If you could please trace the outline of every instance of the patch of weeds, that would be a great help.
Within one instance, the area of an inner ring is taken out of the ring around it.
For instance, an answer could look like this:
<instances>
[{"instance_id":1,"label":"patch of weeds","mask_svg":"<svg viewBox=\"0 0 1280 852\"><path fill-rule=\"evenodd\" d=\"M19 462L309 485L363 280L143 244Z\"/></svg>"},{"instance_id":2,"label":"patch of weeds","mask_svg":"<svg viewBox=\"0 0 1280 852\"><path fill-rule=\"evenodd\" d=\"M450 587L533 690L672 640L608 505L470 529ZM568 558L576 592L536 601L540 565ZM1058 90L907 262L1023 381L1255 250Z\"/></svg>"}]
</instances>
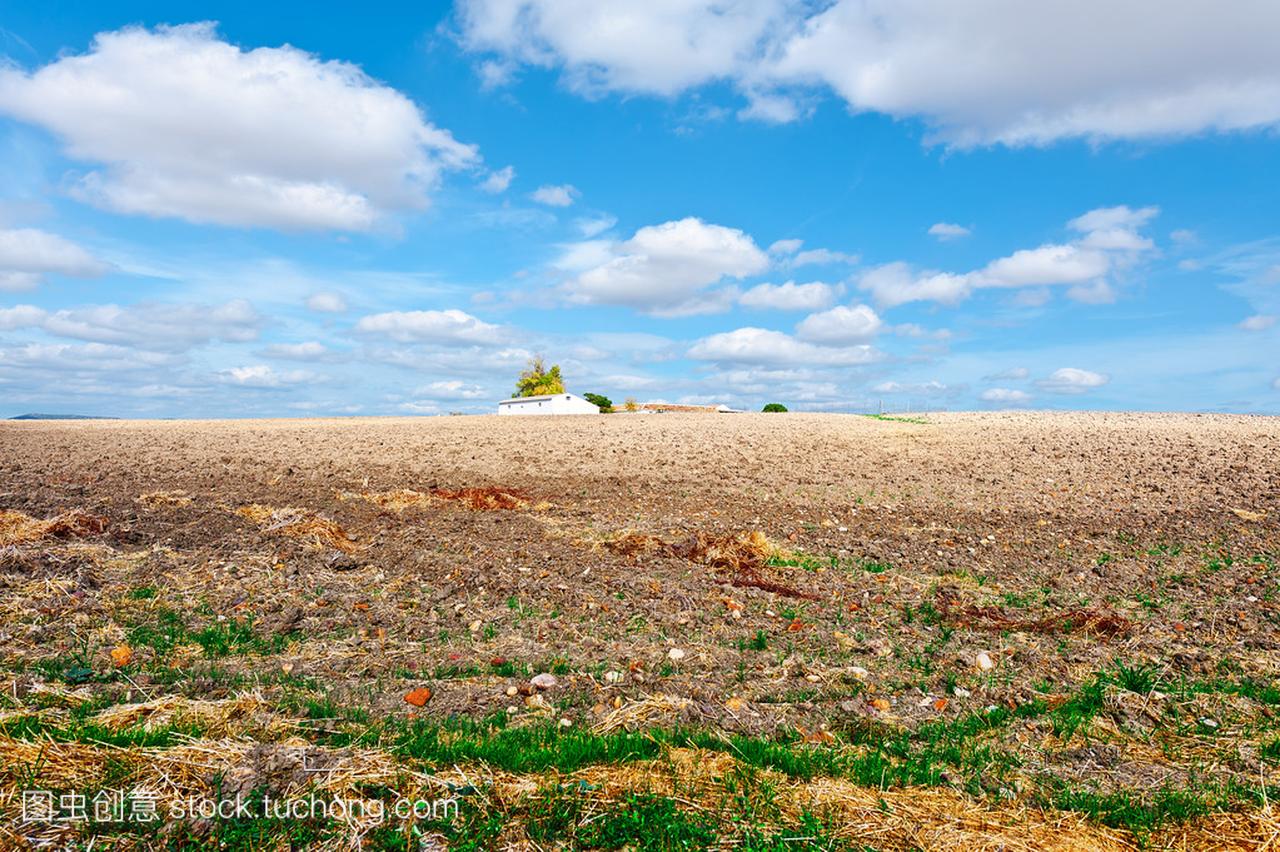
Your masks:
<instances>
[{"instance_id":1,"label":"patch of weeds","mask_svg":"<svg viewBox=\"0 0 1280 852\"><path fill-rule=\"evenodd\" d=\"M1112 682L1124 689L1139 694L1147 694L1153 691L1158 684L1158 672L1155 667L1138 664L1130 665L1119 661L1115 666L1114 671L1110 678Z\"/></svg>"},{"instance_id":2,"label":"patch of weeds","mask_svg":"<svg viewBox=\"0 0 1280 852\"><path fill-rule=\"evenodd\" d=\"M929 425L928 421L922 418L903 416L898 416L878 413L864 415L871 419L888 422L899 422L920 425Z\"/></svg>"},{"instance_id":3,"label":"patch of weeds","mask_svg":"<svg viewBox=\"0 0 1280 852\"><path fill-rule=\"evenodd\" d=\"M1205 554L1203 558L1203 567L1206 572L1212 573L1216 573L1233 566L1234 560L1230 553L1214 553L1210 554Z\"/></svg>"},{"instance_id":4,"label":"patch of weeds","mask_svg":"<svg viewBox=\"0 0 1280 852\"><path fill-rule=\"evenodd\" d=\"M151 614L148 620L132 627L128 635L128 643L136 647L151 647L160 658L167 657L176 647L187 644L195 644L201 647L206 657L213 658L244 654L268 655L282 651L289 641L290 634L275 634L264 636L256 632L251 618L233 618L220 621L216 620L198 630L190 629L182 615L171 609L160 609Z\"/></svg>"},{"instance_id":5,"label":"patch of weeds","mask_svg":"<svg viewBox=\"0 0 1280 852\"><path fill-rule=\"evenodd\" d=\"M158 594L158 588L152 585L144 585L130 589L128 593L128 597L134 600L147 600L154 599Z\"/></svg>"}]
</instances>

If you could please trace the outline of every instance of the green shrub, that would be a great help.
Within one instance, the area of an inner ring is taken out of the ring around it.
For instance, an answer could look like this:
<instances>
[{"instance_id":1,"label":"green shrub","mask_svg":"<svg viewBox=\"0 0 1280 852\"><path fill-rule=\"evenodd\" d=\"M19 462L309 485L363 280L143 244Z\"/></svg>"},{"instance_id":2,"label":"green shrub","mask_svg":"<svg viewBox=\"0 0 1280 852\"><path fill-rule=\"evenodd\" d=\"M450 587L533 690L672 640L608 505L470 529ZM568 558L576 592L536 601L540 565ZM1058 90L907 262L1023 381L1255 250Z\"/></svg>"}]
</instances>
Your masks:
<instances>
[{"instance_id":1,"label":"green shrub","mask_svg":"<svg viewBox=\"0 0 1280 852\"><path fill-rule=\"evenodd\" d=\"M610 413L614 410L611 400L602 395L593 393L585 393L584 398L598 407L602 413Z\"/></svg>"},{"instance_id":2,"label":"green shrub","mask_svg":"<svg viewBox=\"0 0 1280 852\"><path fill-rule=\"evenodd\" d=\"M787 407L779 403L774 402L764 405L762 411L768 413L784 413L788 411Z\"/></svg>"}]
</instances>

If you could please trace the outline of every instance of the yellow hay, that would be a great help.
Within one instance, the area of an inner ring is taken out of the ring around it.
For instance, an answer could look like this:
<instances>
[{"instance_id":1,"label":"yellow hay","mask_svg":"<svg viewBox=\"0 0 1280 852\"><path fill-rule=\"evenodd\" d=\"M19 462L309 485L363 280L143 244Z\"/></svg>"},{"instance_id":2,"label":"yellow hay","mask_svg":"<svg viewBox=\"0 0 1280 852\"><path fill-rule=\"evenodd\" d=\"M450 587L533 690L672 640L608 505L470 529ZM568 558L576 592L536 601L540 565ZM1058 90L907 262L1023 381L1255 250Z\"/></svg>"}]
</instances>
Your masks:
<instances>
[{"instance_id":1,"label":"yellow hay","mask_svg":"<svg viewBox=\"0 0 1280 852\"><path fill-rule=\"evenodd\" d=\"M236 513L254 523L264 532L277 533L306 542L320 548L327 547L351 554L360 550L339 524L305 509L272 507L260 504L248 504L237 509Z\"/></svg>"},{"instance_id":2,"label":"yellow hay","mask_svg":"<svg viewBox=\"0 0 1280 852\"><path fill-rule=\"evenodd\" d=\"M252 736L258 739L270 739L285 732L295 731L296 725L275 715L270 705L259 694L247 693L229 699L217 700L198 700L176 695L163 696L146 702L113 706L95 715L94 721L114 731L141 725L146 730L170 727L181 728L199 728L207 737Z\"/></svg>"},{"instance_id":3,"label":"yellow hay","mask_svg":"<svg viewBox=\"0 0 1280 852\"><path fill-rule=\"evenodd\" d=\"M380 492L364 492L350 496L359 498L385 509L397 512L402 512L409 508L424 506L434 501L431 495L411 489L403 488Z\"/></svg>"},{"instance_id":4,"label":"yellow hay","mask_svg":"<svg viewBox=\"0 0 1280 852\"><path fill-rule=\"evenodd\" d=\"M72 509L46 520L39 520L21 512L10 510L0 510L0 546L7 546L30 543L53 537L82 537L100 533L105 529L107 522L103 517L89 514L77 509Z\"/></svg>"},{"instance_id":5,"label":"yellow hay","mask_svg":"<svg viewBox=\"0 0 1280 852\"><path fill-rule=\"evenodd\" d=\"M655 722L680 713L687 707L693 706L693 702L686 698L662 694L629 703L611 712L592 729L598 733L607 733L620 729L634 730L642 726L651 725Z\"/></svg>"},{"instance_id":6,"label":"yellow hay","mask_svg":"<svg viewBox=\"0 0 1280 852\"><path fill-rule=\"evenodd\" d=\"M186 796L212 795L211 778L222 778L223 793L268 781L285 797L310 790L329 795L357 797L371 786L385 786L404 796L449 796L448 788L466 784L486 790L486 806L517 820L533 798L552 788L571 785L601 806L623 802L631 793L644 792L673 797L684 806L715 813L730 794L725 781L733 778L740 764L731 753L673 748L660 760L588 767L565 775L554 773L519 775L473 765L453 767L437 776L410 770L387 752L371 749L317 747L295 738L266 746L228 737L195 741L168 748L115 747L86 743L28 742L0 736L0 766L40 767L39 782L45 788L90 789L110 771L114 783L153 790L162 804ZM886 850L957 850L961 852L1133 852L1137 850L1212 849L1230 852L1269 849L1280 836L1280 820L1271 809L1221 814L1147 834L1142 844L1130 833L1089 823L1081 813L1047 811L1015 802L987 803L946 788L876 789L829 777L800 781L769 770L754 769L754 776L769 788L779 827L797 822L805 812L827 815L838 839ZM24 774L0 771L0 803L16 801ZM368 827L354 822L348 827L354 837ZM113 716L119 722L138 708Z\"/></svg>"},{"instance_id":7,"label":"yellow hay","mask_svg":"<svg viewBox=\"0 0 1280 852\"><path fill-rule=\"evenodd\" d=\"M158 491L140 494L134 501L148 508L175 508L189 506L193 502L192 497L182 490L173 491Z\"/></svg>"}]
</instances>

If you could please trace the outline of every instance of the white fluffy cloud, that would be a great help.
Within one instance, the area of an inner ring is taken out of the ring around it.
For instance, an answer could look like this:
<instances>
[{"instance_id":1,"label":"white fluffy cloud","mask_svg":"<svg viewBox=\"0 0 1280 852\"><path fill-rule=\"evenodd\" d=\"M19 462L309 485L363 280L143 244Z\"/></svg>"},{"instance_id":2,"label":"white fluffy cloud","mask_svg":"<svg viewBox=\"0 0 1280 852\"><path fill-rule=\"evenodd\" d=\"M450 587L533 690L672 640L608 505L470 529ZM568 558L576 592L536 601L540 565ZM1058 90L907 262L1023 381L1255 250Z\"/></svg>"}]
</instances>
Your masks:
<instances>
[{"instance_id":1,"label":"white fluffy cloud","mask_svg":"<svg viewBox=\"0 0 1280 852\"><path fill-rule=\"evenodd\" d=\"M1276 325L1277 321L1277 317L1273 315L1264 315L1260 314L1251 316L1240 322L1239 326L1242 330L1258 332L1266 330Z\"/></svg>"},{"instance_id":2,"label":"white fluffy cloud","mask_svg":"<svg viewBox=\"0 0 1280 852\"><path fill-rule=\"evenodd\" d=\"M42 324L47 315L46 311L38 307L30 305L19 305L9 308L0 308L0 330L11 330L38 326Z\"/></svg>"},{"instance_id":3,"label":"white fluffy cloud","mask_svg":"<svg viewBox=\"0 0 1280 852\"><path fill-rule=\"evenodd\" d=\"M941 241L949 241L965 237L971 235L971 229L967 227L957 224L944 222L939 222L932 225L928 230L928 234L936 238Z\"/></svg>"},{"instance_id":4,"label":"white fluffy cloud","mask_svg":"<svg viewBox=\"0 0 1280 852\"><path fill-rule=\"evenodd\" d=\"M223 383L252 388L275 388L316 382L320 377L313 373L304 370L278 371L266 365L248 365L221 371L217 374L218 379Z\"/></svg>"},{"instance_id":5,"label":"white fluffy cloud","mask_svg":"<svg viewBox=\"0 0 1280 852\"><path fill-rule=\"evenodd\" d=\"M1021 390L997 387L984 390L980 395L980 399L987 402L1010 404L1025 404L1032 399L1030 394Z\"/></svg>"},{"instance_id":6,"label":"white fluffy cloud","mask_svg":"<svg viewBox=\"0 0 1280 852\"><path fill-rule=\"evenodd\" d=\"M399 312L387 312L365 316L356 323L355 330L359 333L387 338L399 342L418 342L440 344L491 344L500 342L503 333L499 326L485 322L459 309Z\"/></svg>"},{"instance_id":7,"label":"white fluffy cloud","mask_svg":"<svg viewBox=\"0 0 1280 852\"><path fill-rule=\"evenodd\" d=\"M800 284L790 280L780 285L763 283L746 290L739 298L739 305L754 309L788 311L811 310L819 310L832 304L842 288L822 282L812 282Z\"/></svg>"},{"instance_id":8,"label":"white fluffy cloud","mask_svg":"<svg viewBox=\"0 0 1280 852\"><path fill-rule=\"evenodd\" d=\"M183 357L172 353L146 352L122 346L99 343L77 344L45 343L34 343L0 351L0 368L17 368L21 371L32 370L47 370L55 377L64 377L71 372L92 372L96 373L150 371L179 364Z\"/></svg>"},{"instance_id":9,"label":"white fluffy cloud","mask_svg":"<svg viewBox=\"0 0 1280 852\"><path fill-rule=\"evenodd\" d=\"M872 387L872 391L879 393L904 394L910 394L920 396L939 396L955 394L956 389L941 382L935 380L913 383L903 383L891 380L879 383Z\"/></svg>"},{"instance_id":10,"label":"white fluffy cloud","mask_svg":"<svg viewBox=\"0 0 1280 852\"><path fill-rule=\"evenodd\" d=\"M604 89L670 95L713 79L734 75L743 61L751 57L766 27L779 18L783 4L777 0L748 0L738 3L711 4L697 0L668 0L644 6L621 6L589 0L464 0L457 5L464 43L473 50L498 54L504 61L564 68L569 86L588 93ZM486 79L500 81L502 76L489 71Z\"/></svg>"},{"instance_id":11,"label":"white fluffy cloud","mask_svg":"<svg viewBox=\"0 0 1280 852\"><path fill-rule=\"evenodd\" d=\"M655 315L670 316L726 311L737 294L729 288L711 292L707 288L729 278L739 278L764 271L770 265L767 255L742 231L704 222L694 217L639 229L631 239L622 242L596 241L568 246L559 266L564 269L582 269L566 286L571 300L582 303L624 305Z\"/></svg>"},{"instance_id":12,"label":"white fluffy cloud","mask_svg":"<svg viewBox=\"0 0 1280 852\"><path fill-rule=\"evenodd\" d=\"M346 311L348 306L346 300L341 294L330 292L320 292L312 295L306 300L306 307L313 311L323 313L341 313Z\"/></svg>"},{"instance_id":13,"label":"white fluffy cloud","mask_svg":"<svg viewBox=\"0 0 1280 852\"><path fill-rule=\"evenodd\" d=\"M564 185L546 185L538 187L530 196L534 201L548 206L559 207L567 207L573 204L576 198L581 193L571 185Z\"/></svg>"},{"instance_id":14,"label":"white fluffy cloud","mask_svg":"<svg viewBox=\"0 0 1280 852\"><path fill-rule=\"evenodd\" d=\"M34 289L48 274L57 274L78 277L93 277L106 272L107 266L78 245L60 236L36 229L0 229L0 292Z\"/></svg>"},{"instance_id":15,"label":"white fluffy cloud","mask_svg":"<svg viewBox=\"0 0 1280 852\"><path fill-rule=\"evenodd\" d=\"M444 380L433 382L415 389L414 396L440 400L472 400L490 398L491 394L479 385L466 383L459 380Z\"/></svg>"},{"instance_id":16,"label":"white fluffy cloud","mask_svg":"<svg viewBox=\"0 0 1280 852\"><path fill-rule=\"evenodd\" d=\"M869 342L882 327L882 319L867 305L848 306L842 305L820 313L811 314L796 326L797 336L803 340L830 345L843 345Z\"/></svg>"},{"instance_id":17,"label":"white fluffy cloud","mask_svg":"<svg viewBox=\"0 0 1280 852\"><path fill-rule=\"evenodd\" d=\"M268 357L286 360L309 361L321 360L330 354L329 349L323 344L317 341L307 341L298 343L278 343L267 346L261 354Z\"/></svg>"},{"instance_id":18,"label":"white fluffy cloud","mask_svg":"<svg viewBox=\"0 0 1280 852\"><path fill-rule=\"evenodd\" d=\"M346 62L325 61L293 47L242 49L219 39L212 23L150 29L132 28L97 34L89 53L64 56L30 74L12 67L0 70L0 112L47 129L62 141L70 158L100 166L80 176L73 190L79 197L114 211L228 225L300 229L367 230L389 211L422 207L444 171L477 163L476 150L427 122L413 101Z\"/></svg>"},{"instance_id":19,"label":"white fluffy cloud","mask_svg":"<svg viewBox=\"0 0 1280 852\"><path fill-rule=\"evenodd\" d=\"M696 360L733 364L828 366L848 366L868 363L877 357L876 351L868 345L837 347L821 346L799 340L783 332L753 327L745 327L728 332L711 335L695 343L688 352L688 356Z\"/></svg>"},{"instance_id":20,"label":"white fluffy cloud","mask_svg":"<svg viewBox=\"0 0 1280 852\"><path fill-rule=\"evenodd\" d=\"M953 305L983 288L1032 288L1066 285L1068 298L1087 303L1109 302L1115 298L1111 280L1116 273L1133 265L1155 246L1137 231L1159 213L1156 207L1136 209L1120 206L1092 210L1070 221L1067 228L1081 235L1069 243L1046 244L1035 248L1018 250L1007 256L995 259L979 269L964 273L918 271L901 262L890 263L867 271L860 279L859 287L871 293L880 305L888 307L914 301L931 300Z\"/></svg>"},{"instance_id":21,"label":"white fluffy cloud","mask_svg":"<svg viewBox=\"0 0 1280 852\"><path fill-rule=\"evenodd\" d=\"M263 320L246 300L238 299L217 305L162 303L142 303L124 307L110 304L60 310L49 314L40 325L45 332L57 336L149 350L178 352L216 340L227 342L243 342L256 340Z\"/></svg>"},{"instance_id":22,"label":"white fluffy cloud","mask_svg":"<svg viewBox=\"0 0 1280 852\"><path fill-rule=\"evenodd\" d=\"M507 190L515 177L515 168L509 165L501 169L490 172L480 185L481 190L491 194L501 194Z\"/></svg>"},{"instance_id":23,"label":"white fluffy cloud","mask_svg":"<svg viewBox=\"0 0 1280 852\"><path fill-rule=\"evenodd\" d=\"M1069 394L1079 394L1102 386L1108 383L1110 379L1107 375L1077 368L1066 367L1056 370L1045 379L1037 381L1036 385L1043 390L1054 393Z\"/></svg>"},{"instance_id":24,"label":"white fluffy cloud","mask_svg":"<svg viewBox=\"0 0 1280 852\"><path fill-rule=\"evenodd\" d=\"M1209 8L1201 3L1165 3L1154 0L1012 3L1002 0L977 0L961 9L947 0L841 0L820 4L757 0L723 4L694 0L675 0L625 7L586 0L460 0L459 13L463 43L502 69L506 78L518 63L561 69L569 86L589 94L603 89L668 95L713 82L731 80L749 100L741 116L781 122L805 114L799 105L808 89L832 90L854 110L925 119L937 137L951 144L1043 144L1064 138L1116 139L1160 137L1276 126L1280 121L1280 7L1269 0L1248 0Z\"/></svg>"}]
</instances>

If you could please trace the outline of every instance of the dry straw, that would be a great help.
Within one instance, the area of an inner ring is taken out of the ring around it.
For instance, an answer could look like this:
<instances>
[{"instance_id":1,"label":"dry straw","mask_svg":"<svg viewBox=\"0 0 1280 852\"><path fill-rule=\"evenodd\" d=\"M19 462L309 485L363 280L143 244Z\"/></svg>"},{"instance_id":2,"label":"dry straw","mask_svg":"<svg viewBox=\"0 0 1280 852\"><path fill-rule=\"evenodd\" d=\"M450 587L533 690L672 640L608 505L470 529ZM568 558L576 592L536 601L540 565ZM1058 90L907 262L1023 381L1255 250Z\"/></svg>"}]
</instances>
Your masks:
<instances>
[{"instance_id":1,"label":"dry straw","mask_svg":"<svg viewBox=\"0 0 1280 852\"><path fill-rule=\"evenodd\" d=\"M332 520L305 509L266 506L261 504L251 504L237 508L236 513L254 523L265 533L276 533L303 541L316 547L334 549L350 554L357 552L359 548L341 526Z\"/></svg>"},{"instance_id":2,"label":"dry straw","mask_svg":"<svg viewBox=\"0 0 1280 852\"><path fill-rule=\"evenodd\" d=\"M74 538L99 534L106 528L107 522L105 518L87 513L78 509L72 509L46 520L39 520L21 512L10 510L0 510L0 547L31 543L50 538Z\"/></svg>"}]
</instances>

